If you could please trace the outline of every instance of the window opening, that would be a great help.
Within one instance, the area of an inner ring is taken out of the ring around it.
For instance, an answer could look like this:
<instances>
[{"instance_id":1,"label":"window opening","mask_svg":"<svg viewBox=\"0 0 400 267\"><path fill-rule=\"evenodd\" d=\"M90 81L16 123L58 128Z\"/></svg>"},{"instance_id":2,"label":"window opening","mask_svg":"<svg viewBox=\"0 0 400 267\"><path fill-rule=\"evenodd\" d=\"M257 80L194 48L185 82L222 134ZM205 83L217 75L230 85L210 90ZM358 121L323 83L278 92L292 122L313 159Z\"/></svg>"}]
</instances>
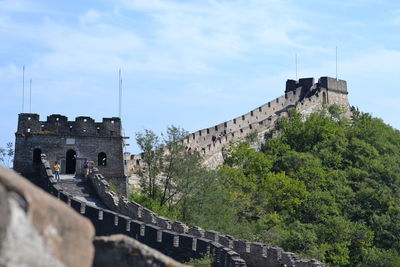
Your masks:
<instances>
[{"instance_id":1,"label":"window opening","mask_svg":"<svg viewBox=\"0 0 400 267\"><path fill-rule=\"evenodd\" d=\"M107 164L107 157L105 153L104 152L100 152L98 155L98 166L106 166Z\"/></svg>"}]
</instances>

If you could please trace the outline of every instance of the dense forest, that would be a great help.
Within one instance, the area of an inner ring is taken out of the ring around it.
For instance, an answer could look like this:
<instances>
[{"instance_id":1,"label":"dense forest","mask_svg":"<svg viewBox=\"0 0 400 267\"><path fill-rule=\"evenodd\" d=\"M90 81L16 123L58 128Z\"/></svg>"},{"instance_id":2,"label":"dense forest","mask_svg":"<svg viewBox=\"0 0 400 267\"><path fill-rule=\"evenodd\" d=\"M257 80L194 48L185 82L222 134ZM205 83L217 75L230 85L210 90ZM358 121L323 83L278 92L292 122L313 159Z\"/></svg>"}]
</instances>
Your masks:
<instances>
[{"instance_id":1,"label":"dense forest","mask_svg":"<svg viewBox=\"0 0 400 267\"><path fill-rule=\"evenodd\" d=\"M166 135L160 138L150 131L137 134L136 138L148 165L140 174L143 188L142 192L132 192L131 198L163 215L189 224L219 231L240 238L283 247L287 251L295 252L306 258L315 258L331 266L400 266L400 133L379 119L353 108L351 119L342 117L340 110L336 105L303 119L299 113L291 111L288 117L281 118L273 131L267 135L259 152L251 147L257 135L250 135L246 142L234 144L224 152L226 162L217 170L209 170L201 166L201 157L196 153L187 153L178 140L182 139L188 133L176 127L169 127Z\"/></svg>"}]
</instances>

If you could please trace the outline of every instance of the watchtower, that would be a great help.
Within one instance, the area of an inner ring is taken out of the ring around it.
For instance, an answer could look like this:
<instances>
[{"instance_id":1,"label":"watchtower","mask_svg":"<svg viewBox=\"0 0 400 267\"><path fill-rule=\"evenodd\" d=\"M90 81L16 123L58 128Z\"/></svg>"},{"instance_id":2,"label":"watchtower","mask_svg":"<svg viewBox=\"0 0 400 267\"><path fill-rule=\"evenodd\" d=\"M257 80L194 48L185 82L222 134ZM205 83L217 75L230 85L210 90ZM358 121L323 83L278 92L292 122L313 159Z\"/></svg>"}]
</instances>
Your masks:
<instances>
[{"instance_id":1,"label":"watchtower","mask_svg":"<svg viewBox=\"0 0 400 267\"><path fill-rule=\"evenodd\" d=\"M314 78L302 78L298 80L287 80L286 85L285 93L296 91L300 91L299 98L300 101L317 93L322 93L323 97L323 104L327 104L348 105L347 94L348 96L347 86L347 82L344 80L337 79L329 77L320 77L317 83L314 82Z\"/></svg>"},{"instance_id":2,"label":"watchtower","mask_svg":"<svg viewBox=\"0 0 400 267\"><path fill-rule=\"evenodd\" d=\"M121 123L120 118L115 117L109 118L103 118L102 122L95 122L92 118L84 116L77 117L74 121L68 121L67 117L59 114L55 114L48 116L46 121L40 121L39 114L29 113L20 113L18 120L18 128L16 133L14 165L14 169L19 172L28 177L32 177L41 162L40 154L45 153L50 163L53 164L57 161L61 163L61 174L70 174L81 173L82 164L86 160L93 161L103 176L117 186L119 192L126 193L126 177L124 172L123 153L123 137L121 134Z\"/></svg>"}]
</instances>

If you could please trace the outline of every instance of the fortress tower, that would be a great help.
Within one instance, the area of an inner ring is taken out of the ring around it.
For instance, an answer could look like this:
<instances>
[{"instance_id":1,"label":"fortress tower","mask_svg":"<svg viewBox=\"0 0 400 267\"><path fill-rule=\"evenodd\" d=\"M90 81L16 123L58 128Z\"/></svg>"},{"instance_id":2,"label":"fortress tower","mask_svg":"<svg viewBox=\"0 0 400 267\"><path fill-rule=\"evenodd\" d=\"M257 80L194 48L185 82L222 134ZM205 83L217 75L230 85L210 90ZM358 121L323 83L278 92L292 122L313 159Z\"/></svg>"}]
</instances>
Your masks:
<instances>
[{"instance_id":1,"label":"fortress tower","mask_svg":"<svg viewBox=\"0 0 400 267\"><path fill-rule=\"evenodd\" d=\"M83 116L75 118L75 121L68 121L68 117L57 114L49 115L46 121L39 121L39 114L27 113L20 113L18 120L18 128L16 133L14 165L14 169L27 177L31 177L34 173L37 167L41 162L41 153L46 154L50 164L54 164L55 160L61 162L61 174L71 174L80 173L84 160L94 161L95 165L104 176L108 180L117 186L119 192L122 193L126 192L126 179L124 171L123 154L123 138L121 135L121 122L119 118L103 118L103 122L95 122L92 118Z\"/></svg>"}]
</instances>

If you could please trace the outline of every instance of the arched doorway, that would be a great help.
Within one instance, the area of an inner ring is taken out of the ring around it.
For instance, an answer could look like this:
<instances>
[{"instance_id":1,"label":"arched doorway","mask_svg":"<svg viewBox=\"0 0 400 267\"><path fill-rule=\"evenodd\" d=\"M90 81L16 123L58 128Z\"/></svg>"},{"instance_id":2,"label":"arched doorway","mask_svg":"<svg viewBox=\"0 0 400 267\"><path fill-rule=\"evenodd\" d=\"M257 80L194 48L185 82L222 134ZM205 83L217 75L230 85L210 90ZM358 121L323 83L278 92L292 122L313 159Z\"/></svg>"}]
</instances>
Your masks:
<instances>
[{"instance_id":1,"label":"arched doorway","mask_svg":"<svg viewBox=\"0 0 400 267\"><path fill-rule=\"evenodd\" d=\"M65 173L68 174L74 174L76 170L76 152L73 150L71 149L67 151L66 156L66 164Z\"/></svg>"},{"instance_id":2,"label":"arched doorway","mask_svg":"<svg viewBox=\"0 0 400 267\"><path fill-rule=\"evenodd\" d=\"M106 166L107 164L107 157L105 153L103 152L102 152L98 154L98 166Z\"/></svg>"},{"instance_id":3,"label":"arched doorway","mask_svg":"<svg viewBox=\"0 0 400 267\"><path fill-rule=\"evenodd\" d=\"M33 164L36 165L41 164L41 156L42 152L40 148L37 148L33 150Z\"/></svg>"}]
</instances>

